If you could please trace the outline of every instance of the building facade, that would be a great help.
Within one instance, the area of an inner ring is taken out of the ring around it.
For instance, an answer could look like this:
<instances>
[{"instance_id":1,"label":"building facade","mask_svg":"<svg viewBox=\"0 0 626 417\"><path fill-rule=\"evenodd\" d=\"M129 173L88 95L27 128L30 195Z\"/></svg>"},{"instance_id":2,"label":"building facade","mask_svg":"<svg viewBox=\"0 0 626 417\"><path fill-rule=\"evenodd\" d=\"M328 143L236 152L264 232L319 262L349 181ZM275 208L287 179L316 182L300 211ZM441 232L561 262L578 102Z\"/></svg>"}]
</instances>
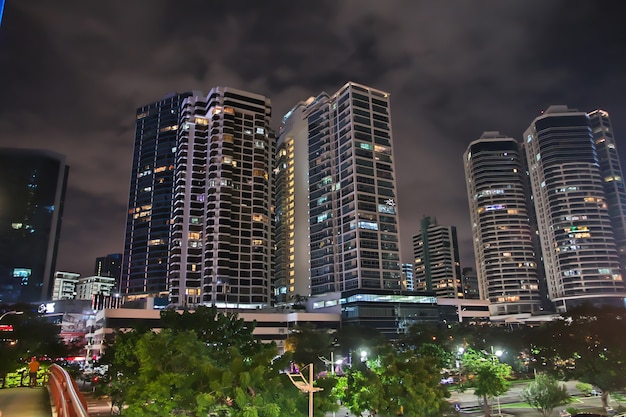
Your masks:
<instances>
[{"instance_id":1,"label":"building facade","mask_svg":"<svg viewBox=\"0 0 626 417\"><path fill-rule=\"evenodd\" d=\"M54 282L52 294L51 299L52 301L65 300L75 299L76 295L76 287L80 274L76 273L65 272L57 271L54 275Z\"/></svg>"},{"instance_id":2,"label":"building facade","mask_svg":"<svg viewBox=\"0 0 626 417\"><path fill-rule=\"evenodd\" d=\"M83 300L92 300L96 296L111 296L115 286L115 279L111 277L92 276L88 277L83 277L79 278L76 287L76 299Z\"/></svg>"},{"instance_id":3,"label":"building facade","mask_svg":"<svg viewBox=\"0 0 626 417\"><path fill-rule=\"evenodd\" d=\"M308 124L305 115L306 108L315 99L311 98L305 102L300 102L284 116L282 122L276 146L276 159L274 172L275 182L275 229L274 233L276 246L274 276L274 299L277 305L282 305L297 302L304 297L310 296L311 292L310 272L309 219L308 209L309 193L309 179Z\"/></svg>"},{"instance_id":4,"label":"building facade","mask_svg":"<svg viewBox=\"0 0 626 417\"><path fill-rule=\"evenodd\" d=\"M271 109L270 100L263 96L226 87L215 87L206 95L195 93L182 102L175 162L175 182L172 213L168 281L170 303L185 306L201 304L215 305L222 308L260 308L271 304L271 276L273 256L272 219L273 182L271 175L273 168L275 138L270 126Z\"/></svg>"},{"instance_id":5,"label":"building facade","mask_svg":"<svg viewBox=\"0 0 626 417\"><path fill-rule=\"evenodd\" d=\"M133 163L131 177L125 239L119 292L128 299L150 295L160 295L167 294L167 275L170 223L172 216L172 200L174 193L174 177L177 137L181 102L192 93L166 95L162 100L137 108Z\"/></svg>"},{"instance_id":6,"label":"building facade","mask_svg":"<svg viewBox=\"0 0 626 417\"><path fill-rule=\"evenodd\" d=\"M456 227L439 225L435 219L427 216L422 219L420 233L413 236L414 271L414 279L417 284L416 291L434 291L438 297L451 298L463 298L464 294L461 283L461 272Z\"/></svg>"},{"instance_id":7,"label":"building facade","mask_svg":"<svg viewBox=\"0 0 626 417\"><path fill-rule=\"evenodd\" d=\"M404 263L401 265L402 271L403 288L408 289L406 290L412 291L415 289L414 280L414 265L411 263Z\"/></svg>"},{"instance_id":8,"label":"building facade","mask_svg":"<svg viewBox=\"0 0 626 417\"><path fill-rule=\"evenodd\" d=\"M95 262L94 275L97 276L102 276L111 277L115 278L117 284L118 284L121 276L121 271L122 255L120 252L115 254L109 254L103 257L98 257Z\"/></svg>"},{"instance_id":9,"label":"building facade","mask_svg":"<svg viewBox=\"0 0 626 417\"><path fill-rule=\"evenodd\" d=\"M48 151L10 148L0 148L0 235L0 303L36 302L50 299L51 295L60 235L66 187L69 169L66 163L65 156Z\"/></svg>"},{"instance_id":10,"label":"building facade","mask_svg":"<svg viewBox=\"0 0 626 417\"><path fill-rule=\"evenodd\" d=\"M402 290L399 253L400 249L392 144L392 135L388 93L350 82L331 96L323 93L307 106L305 113L308 125L309 211L311 294L364 289Z\"/></svg>"},{"instance_id":11,"label":"building facade","mask_svg":"<svg viewBox=\"0 0 626 417\"><path fill-rule=\"evenodd\" d=\"M464 154L465 172L479 288L480 298L490 301L490 315L509 315L539 312L542 308L540 289L540 275L538 265L536 247L534 243L527 183L521 150L518 142L497 132L484 132L480 139L471 143Z\"/></svg>"},{"instance_id":12,"label":"building facade","mask_svg":"<svg viewBox=\"0 0 626 417\"><path fill-rule=\"evenodd\" d=\"M588 113L591 125L592 132L607 201L607 205L620 261L621 273L623 278L626 270L626 189L624 185L623 173L617 149L609 114L603 110L596 110Z\"/></svg>"},{"instance_id":13,"label":"building facade","mask_svg":"<svg viewBox=\"0 0 626 417\"><path fill-rule=\"evenodd\" d=\"M548 293L558 312L564 311L580 303L607 304L613 303L623 305L625 293L619 263L618 252L607 202L606 184L603 180L596 147L589 116L585 113L570 109L566 106L550 106L545 112L534 120L524 134L524 144L545 267Z\"/></svg>"}]
</instances>

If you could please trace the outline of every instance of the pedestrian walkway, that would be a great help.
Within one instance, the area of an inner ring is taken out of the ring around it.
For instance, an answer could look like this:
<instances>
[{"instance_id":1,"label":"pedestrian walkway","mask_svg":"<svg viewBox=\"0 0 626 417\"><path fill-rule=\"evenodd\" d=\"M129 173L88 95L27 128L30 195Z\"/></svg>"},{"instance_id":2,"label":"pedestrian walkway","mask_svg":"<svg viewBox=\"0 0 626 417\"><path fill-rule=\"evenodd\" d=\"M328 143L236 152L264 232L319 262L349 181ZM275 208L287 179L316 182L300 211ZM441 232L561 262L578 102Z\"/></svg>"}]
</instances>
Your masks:
<instances>
[{"instance_id":1,"label":"pedestrian walkway","mask_svg":"<svg viewBox=\"0 0 626 417\"><path fill-rule=\"evenodd\" d=\"M0 405L1 417L51 417L52 413L48 391L46 387L36 387L32 388L26 387L18 387L14 388L8 388L0 389Z\"/></svg>"}]
</instances>

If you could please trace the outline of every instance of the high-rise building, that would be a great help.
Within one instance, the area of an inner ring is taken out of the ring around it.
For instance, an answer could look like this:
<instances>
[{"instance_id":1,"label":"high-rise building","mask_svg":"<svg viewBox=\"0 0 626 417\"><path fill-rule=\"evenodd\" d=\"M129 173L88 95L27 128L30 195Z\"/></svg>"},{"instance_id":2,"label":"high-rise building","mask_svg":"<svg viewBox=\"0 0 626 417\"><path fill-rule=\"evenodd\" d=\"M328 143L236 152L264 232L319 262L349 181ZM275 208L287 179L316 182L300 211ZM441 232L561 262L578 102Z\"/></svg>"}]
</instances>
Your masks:
<instances>
[{"instance_id":1,"label":"high-rise building","mask_svg":"<svg viewBox=\"0 0 626 417\"><path fill-rule=\"evenodd\" d=\"M57 255L67 180L69 168L66 164L65 156L42 150L0 148L0 227L0 303L36 302L50 299Z\"/></svg>"},{"instance_id":2,"label":"high-rise building","mask_svg":"<svg viewBox=\"0 0 626 417\"><path fill-rule=\"evenodd\" d=\"M272 219L272 177L275 139L270 127L271 107L269 99L260 95L225 87L215 87L206 96L196 93L182 101L175 161L175 182L172 206L170 248L168 279L170 303L180 305L210 304L225 308L260 308L271 303L271 276L273 256Z\"/></svg>"},{"instance_id":3,"label":"high-rise building","mask_svg":"<svg viewBox=\"0 0 626 417\"><path fill-rule=\"evenodd\" d=\"M396 334L418 317L424 320L437 320L436 297L432 294L419 295L406 290L401 272L399 239L392 143L389 93L350 82L331 95L324 93L297 105L284 118L277 145L276 186L276 228L277 232L276 299L285 303L299 291L309 291L314 309L341 306L343 324L371 325L388 334Z\"/></svg>"},{"instance_id":4,"label":"high-rise building","mask_svg":"<svg viewBox=\"0 0 626 417\"><path fill-rule=\"evenodd\" d=\"M539 312L542 308L537 254L533 230L530 221L531 217L527 183L521 150L518 142L497 132L484 132L480 139L471 143L464 154L465 172L479 288L480 297L490 301L490 312L492 316L503 316L515 314Z\"/></svg>"},{"instance_id":5,"label":"high-rise building","mask_svg":"<svg viewBox=\"0 0 626 417\"><path fill-rule=\"evenodd\" d=\"M435 219L427 216L422 219L420 233L413 236L414 271L414 280L418 283L417 290L435 291L437 297L452 298L463 298L463 291L461 285L461 272L456 227L439 225Z\"/></svg>"},{"instance_id":6,"label":"high-rise building","mask_svg":"<svg viewBox=\"0 0 626 417\"><path fill-rule=\"evenodd\" d=\"M465 299L480 299L478 280L476 270L470 267L465 267L467 268L463 268L461 273L462 275L461 282L462 280L462 287Z\"/></svg>"},{"instance_id":7,"label":"high-rise building","mask_svg":"<svg viewBox=\"0 0 626 417\"><path fill-rule=\"evenodd\" d=\"M534 120L524 134L524 143L546 274L548 294L559 312L581 303L606 304L614 303L622 305L625 295L617 249L607 202L606 184L603 179L589 117L586 113L571 109L566 106L550 106L545 112ZM608 175L621 175L614 172Z\"/></svg>"},{"instance_id":8,"label":"high-rise building","mask_svg":"<svg viewBox=\"0 0 626 417\"><path fill-rule=\"evenodd\" d=\"M305 114L307 107L315 99L312 97L305 102L300 102L283 117L276 148L276 159L274 172L275 182L275 229L274 233L276 246L274 276L274 299L277 304L293 303L299 299L310 296L310 287L309 216L307 208L309 199L308 179L309 181L308 123Z\"/></svg>"},{"instance_id":9,"label":"high-rise building","mask_svg":"<svg viewBox=\"0 0 626 417\"><path fill-rule=\"evenodd\" d=\"M607 206L619 256L622 278L626 272L626 189L624 183L623 173L617 149L609 114L605 111L599 109L589 113L590 121L602 179L606 196Z\"/></svg>"},{"instance_id":10,"label":"high-rise building","mask_svg":"<svg viewBox=\"0 0 626 417\"><path fill-rule=\"evenodd\" d=\"M401 277L395 183L391 138L391 129L388 93L350 82L332 95L322 93L307 105L300 117L306 118L308 154L308 223L309 227L311 295L356 289L401 289ZM290 137L290 130L283 130L282 135Z\"/></svg>"},{"instance_id":11,"label":"high-rise building","mask_svg":"<svg viewBox=\"0 0 626 417\"><path fill-rule=\"evenodd\" d=\"M412 291L415 289L414 284L414 267L412 263L403 263L401 266L402 270L402 274L403 286L406 290Z\"/></svg>"},{"instance_id":12,"label":"high-rise building","mask_svg":"<svg viewBox=\"0 0 626 417\"><path fill-rule=\"evenodd\" d=\"M162 100L137 108L133 163L130 181L130 188L123 261L121 270L120 293L128 298L135 296L162 295L167 293L167 273L170 221L172 217L172 202L174 187L174 174L180 107L182 100L192 93L166 95Z\"/></svg>"},{"instance_id":13,"label":"high-rise building","mask_svg":"<svg viewBox=\"0 0 626 417\"><path fill-rule=\"evenodd\" d=\"M111 277L115 278L117 284L119 284L121 273L121 267L122 253L116 253L114 254L109 254L103 257L98 257L95 264L94 273L95 276Z\"/></svg>"}]
</instances>

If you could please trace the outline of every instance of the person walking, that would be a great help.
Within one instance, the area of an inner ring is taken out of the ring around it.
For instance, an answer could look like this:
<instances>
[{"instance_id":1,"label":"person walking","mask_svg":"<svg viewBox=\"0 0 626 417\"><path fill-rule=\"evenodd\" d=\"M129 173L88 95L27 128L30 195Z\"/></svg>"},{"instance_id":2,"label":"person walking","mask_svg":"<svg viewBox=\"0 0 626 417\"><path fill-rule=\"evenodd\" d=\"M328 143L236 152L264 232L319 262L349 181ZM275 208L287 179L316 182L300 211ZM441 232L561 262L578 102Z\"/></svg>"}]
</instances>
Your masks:
<instances>
[{"instance_id":1,"label":"person walking","mask_svg":"<svg viewBox=\"0 0 626 417\"><path fill-rule=\"evenodd\" d=\"M29 369L29 374L30 378L29 385L31 387L33 387L37 385L37 375L40 368L40 364L37 360L37 358L33 356L31 360L28 365Z\"/></svg>"}]
</instances>

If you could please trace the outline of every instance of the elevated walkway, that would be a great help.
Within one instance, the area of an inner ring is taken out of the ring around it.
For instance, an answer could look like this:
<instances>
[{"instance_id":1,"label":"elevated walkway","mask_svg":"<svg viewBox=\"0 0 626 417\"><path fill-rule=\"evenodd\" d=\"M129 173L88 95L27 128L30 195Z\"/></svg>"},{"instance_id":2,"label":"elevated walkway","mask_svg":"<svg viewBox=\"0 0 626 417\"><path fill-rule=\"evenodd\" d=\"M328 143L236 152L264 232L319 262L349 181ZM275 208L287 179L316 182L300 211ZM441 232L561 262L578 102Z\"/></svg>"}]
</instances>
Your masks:
<instances>
[{"instance_id":1,"label":"elevated walkway","mask_svg":"<svg viewBox=\"0 0 626 417\"><path fill-rule=\"evenodd\" d=\"M0 409L2 417L52 417L52 409L50 403L50 397L46 387L39 386L34 388L24 387L10 388L0 389Z\"/></svg>"}]
</instances>

